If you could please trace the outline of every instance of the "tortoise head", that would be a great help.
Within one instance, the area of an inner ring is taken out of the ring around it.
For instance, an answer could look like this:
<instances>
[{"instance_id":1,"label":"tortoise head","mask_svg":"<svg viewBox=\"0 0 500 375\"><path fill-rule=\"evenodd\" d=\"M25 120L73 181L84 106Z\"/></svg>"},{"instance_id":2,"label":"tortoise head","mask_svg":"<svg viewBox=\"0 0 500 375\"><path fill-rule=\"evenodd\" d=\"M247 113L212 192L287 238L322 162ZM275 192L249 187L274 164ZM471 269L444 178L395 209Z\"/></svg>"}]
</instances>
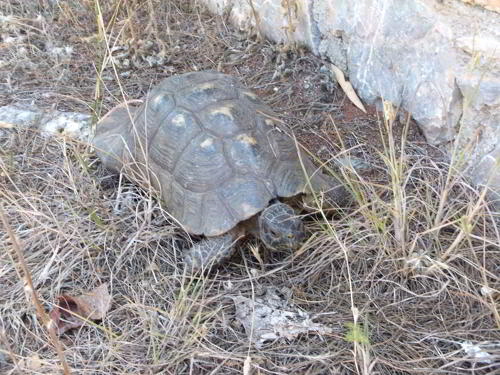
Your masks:
<instances>
[{"instance_id":1,"label":"tortoise head","mask_svg":"<svg viewBox=\"0 0 500 375\"><path fill-rule=\"evenodd\" d=\"M138 109L129 105L129 103L124 103L117 106L107 113L96 125L96 133L92 141L94 147L98 156L101 160L102 164L108 169L119 172L123 164L122 160L124 148L131 146L129 140L129 130L131 122L131 118Z\"/></svg>"},{"instance_id":2,"label":"tortoise head","mask_svg":"<svg viewBox=\"0 0 500 375\"><path fill-rule=\"evenodd\" d=\"M259 226L260 238L268 248L279 251L286 250L294 250L300 247L305 237L305 232L303 223L301 219L297 217L294 211L289 205L279 202L271 205L261 212L259 219Z\"/></svg>"}]
</instances>

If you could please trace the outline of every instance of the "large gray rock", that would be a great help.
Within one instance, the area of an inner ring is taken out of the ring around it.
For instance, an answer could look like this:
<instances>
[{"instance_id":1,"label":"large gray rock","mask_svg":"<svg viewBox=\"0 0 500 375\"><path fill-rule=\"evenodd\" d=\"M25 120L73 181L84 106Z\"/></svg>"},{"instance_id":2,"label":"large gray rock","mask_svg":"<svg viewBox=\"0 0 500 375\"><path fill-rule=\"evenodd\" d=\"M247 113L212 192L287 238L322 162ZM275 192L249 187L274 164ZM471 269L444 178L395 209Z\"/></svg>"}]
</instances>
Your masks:
<instances>
[{"instance_id":1,"label":"large gray rock","mask_svg":"<svg viewBox=\"0 0 500 375\"><path fill-rule=\"evenodd\" d=\"M287 1L245 0L204 0L212 11L220 13L229 9L232 21L241 28L254 28L267 37L279 42L296 42L306 45L315 53L327 58L347 73L358 94L365 102L374 103L383 98L411 113L431 144L450 146L454 140L459 152L463 151L473 169L472 175L477 183L486 183L489 173L495 170L500 151L500 130L500 18L498 1L486 0L359 0L355 1L335 0L291 0ZM490 180L500 190L500 175Z\"/></svg>"}]
</instances>

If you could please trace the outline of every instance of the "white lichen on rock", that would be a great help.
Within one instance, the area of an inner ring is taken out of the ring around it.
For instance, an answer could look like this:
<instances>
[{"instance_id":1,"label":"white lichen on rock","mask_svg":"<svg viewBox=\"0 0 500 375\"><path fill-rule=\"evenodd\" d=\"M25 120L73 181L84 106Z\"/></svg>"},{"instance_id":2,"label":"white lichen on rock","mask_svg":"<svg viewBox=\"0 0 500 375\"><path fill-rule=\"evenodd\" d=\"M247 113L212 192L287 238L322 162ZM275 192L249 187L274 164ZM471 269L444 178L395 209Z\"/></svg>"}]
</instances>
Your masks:
<instances>
[{"instance_id":1,"label":"white lichen on rock","mask_svg":"<svg viewBox=\"0 0 500 375\"><path fill-rule=\"evenodd\" d=\"M91 135L91 116L87 114L75 112L63 112L56 110L42 110L34 106L8 105L0 108L0 122L11 125L4 128L11 127L32 128L39 129L42 133L47 135L60 134L65 135L85 141L88 141Z\"/></svg>"},{"instance_id":2,"label":"white lichen on rock","mask_svg":"<svg viewBox=\"0 0 500 375\"><path fill-rule=\"evenodd\" d=\"M313 322L313 318L311 314L296 307L286 298L286 293L280 292L277 288L269 287L262 296L257 296L253 299L242 296L230 296L234 303L236 310L236 318L243 326L251 341L257 348L261 348L266 342L281 339L286 339L291 340L296 338L301 334L313 333L320 334L329 334L333 332L333 328L328 327L322 324Z\"/></svg>"}]
</instances>

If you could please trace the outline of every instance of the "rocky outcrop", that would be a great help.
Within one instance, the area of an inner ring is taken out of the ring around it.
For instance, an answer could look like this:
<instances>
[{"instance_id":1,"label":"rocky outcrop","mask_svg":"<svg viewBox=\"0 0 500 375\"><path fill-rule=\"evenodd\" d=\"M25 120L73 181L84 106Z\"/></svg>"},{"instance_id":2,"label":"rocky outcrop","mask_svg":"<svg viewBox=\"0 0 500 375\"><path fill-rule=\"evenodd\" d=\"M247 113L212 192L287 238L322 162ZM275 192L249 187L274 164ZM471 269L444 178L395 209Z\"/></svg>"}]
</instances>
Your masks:
<instances>
[{"instance_id":1,"label":"rocky outcrop","mask_svg":"<svg viewBox=\"0 0 500 375\"><path fill-rule=\"evenodd\" d=\"M489 178L490 172L494 172L493 183L500 190L500 171L495 171L500 155L500 80L500 13L500 0L359 0L355 1L335 0L204 0L211 10L220 13L228 11L233 22L242 29L254 28L265 36L279 42L305 44L315 53L331 61L345 72L361 98L367 103L377 103L382 98L411 113L430 143L450 147L454 143L474 168L472 175L477 183L485 183Z\"/></svg>"}]
</instances>

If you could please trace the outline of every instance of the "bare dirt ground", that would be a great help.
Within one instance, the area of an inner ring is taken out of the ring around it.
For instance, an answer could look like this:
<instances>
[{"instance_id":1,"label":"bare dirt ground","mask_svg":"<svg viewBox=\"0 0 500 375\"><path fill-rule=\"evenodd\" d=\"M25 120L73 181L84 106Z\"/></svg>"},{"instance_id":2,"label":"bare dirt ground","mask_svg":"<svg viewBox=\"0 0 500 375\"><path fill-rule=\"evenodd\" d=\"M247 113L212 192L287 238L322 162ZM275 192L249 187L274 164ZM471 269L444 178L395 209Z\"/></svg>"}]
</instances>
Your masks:
<instances>
[{"instance_id":1,"label":"bare dirt ground","mask_svg":"<svg viewBox=\"0 0 500 375\"><path fill-rule=\"evenodd\" d=\"M482 190L473 188L435 149L429 148L413 123L399 123L370 108L366 115L352 105L334 82L324 62L297 46L278 46L234 29L225 18L211 15L195 2L179 0L111 1L5 1L0 4L0 105L16 103L92 114L96 120L122 100L143 98L149 88L163 78L187 71L213 69L237 76L268 103L308 149L346 181L356 201L331 217L312 215L306 221L311 238L297 254L265 257L259 242L247 240L232 259L207 276L189 276L183 273L180 251L190 241L149 192L104 171L87 143L61 137L44 137L34 129L0 129L0 206L9 224L0 226L0 374L51 374L63 372L64 361L72 374L500 374L499 247L498 217L487 204ZM113 304L104 318L63 334L58 340L50 338L30 297L21 260L6 229L11 228L19 240L29 274L44 308L49 311L60 294L77 295L108 282ZM270 289L282 296L290 311L301 311L324 328L257 344L236 314L236 298L262 299ZM62 358L56 353L57 340L62 347Z\"/></svg>"}]
</instances>

